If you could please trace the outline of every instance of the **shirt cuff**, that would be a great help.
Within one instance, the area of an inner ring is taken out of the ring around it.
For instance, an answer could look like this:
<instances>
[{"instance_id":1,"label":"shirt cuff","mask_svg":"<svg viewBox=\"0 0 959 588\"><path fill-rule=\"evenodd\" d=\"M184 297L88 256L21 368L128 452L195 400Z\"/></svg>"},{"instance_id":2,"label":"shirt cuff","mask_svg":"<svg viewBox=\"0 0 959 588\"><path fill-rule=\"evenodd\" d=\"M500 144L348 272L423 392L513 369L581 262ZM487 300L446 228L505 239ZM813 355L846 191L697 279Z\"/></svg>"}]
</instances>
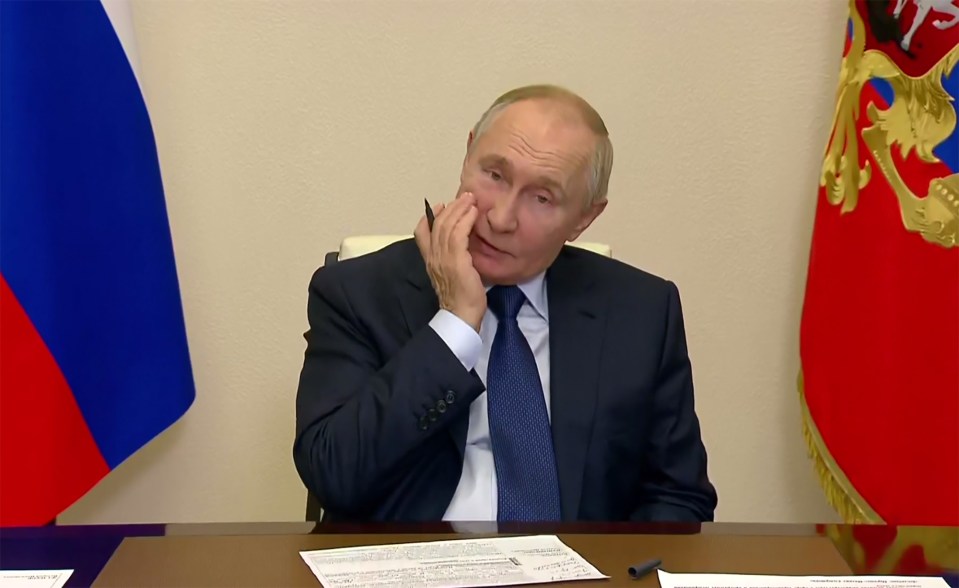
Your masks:
<instances>
[{"instance_id":1,"label":"shirt cuff","mask_svg":"<svg viewBox=\"0 0 959 588\"><path fill-rule=\"evenodd\" d=\"M454 314L444 309L440 309L429 323L430 327L437 333L459 360L467 371L472 370L478 362L482 349L482 341L480 336L471 326Z\"/></svg>"}]
</instances>

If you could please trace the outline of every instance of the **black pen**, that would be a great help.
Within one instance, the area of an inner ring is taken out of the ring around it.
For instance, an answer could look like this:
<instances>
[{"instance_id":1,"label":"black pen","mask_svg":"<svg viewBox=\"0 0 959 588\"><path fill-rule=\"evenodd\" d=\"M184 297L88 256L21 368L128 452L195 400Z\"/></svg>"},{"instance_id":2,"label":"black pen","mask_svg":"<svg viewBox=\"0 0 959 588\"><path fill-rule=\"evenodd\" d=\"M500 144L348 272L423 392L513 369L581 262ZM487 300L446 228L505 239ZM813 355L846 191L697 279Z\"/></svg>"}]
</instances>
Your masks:
<instances>
[{"instance_id":1,"label":"black pen","mask_svg":"<svg viewBox=\"0 0 959 588\"><path fill-rule=\"evenodd\" d=\"M631 578L638 579L643 577L661 565L662 561L659 559L654 559L642 563L633 565L628 568L628 572Z\"/></svg>"},{"instance_id":2,"label":"black pen","mask_svg":"<svg viewBox=\"0 0 959 588\"><path fill-rule=\"evenodd\" d=\"M424 199L426 215L428 223L429 230L432 231L433 226L434 222L434 215L428 200Z\"/></svg>"}]
</instances>

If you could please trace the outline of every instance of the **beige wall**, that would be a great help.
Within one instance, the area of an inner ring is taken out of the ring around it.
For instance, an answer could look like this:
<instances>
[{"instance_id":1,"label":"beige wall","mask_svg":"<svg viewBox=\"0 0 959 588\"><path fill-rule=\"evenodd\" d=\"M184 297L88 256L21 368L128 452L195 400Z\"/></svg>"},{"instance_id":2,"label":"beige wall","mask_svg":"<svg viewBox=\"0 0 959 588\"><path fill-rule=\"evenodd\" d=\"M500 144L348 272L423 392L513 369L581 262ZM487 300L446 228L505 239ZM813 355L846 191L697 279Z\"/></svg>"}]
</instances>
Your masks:
<instances>
[{"instance_id":1,"label":"beige wall","mask_svg":"<svg viewBox=\"0 0 959 588\"><path fill-rule=\"evenodd\" d=\"M198 394L186 418L111 474L62 518L67 522L293 520L303 517L304 493L291 462L295 390L304 347L306 289L311 272L346 233L410 231L420 213L424 195L437 202L453 196L468 129L494 96L513 86L542 81L564 84L584 94L605 117L616 151L609 208L584 238L611 243L616 257L678 282L682 296L710 470L721 496L717 519L728 521L833 521L806 459L797 410L798 330L819 163L829 126L847 5L840 0L682 0L481 2L464 0L339 2L262 0L140 0L134 10L146 94L151 108L168 199Z\"/></svg>"}]
</instances>

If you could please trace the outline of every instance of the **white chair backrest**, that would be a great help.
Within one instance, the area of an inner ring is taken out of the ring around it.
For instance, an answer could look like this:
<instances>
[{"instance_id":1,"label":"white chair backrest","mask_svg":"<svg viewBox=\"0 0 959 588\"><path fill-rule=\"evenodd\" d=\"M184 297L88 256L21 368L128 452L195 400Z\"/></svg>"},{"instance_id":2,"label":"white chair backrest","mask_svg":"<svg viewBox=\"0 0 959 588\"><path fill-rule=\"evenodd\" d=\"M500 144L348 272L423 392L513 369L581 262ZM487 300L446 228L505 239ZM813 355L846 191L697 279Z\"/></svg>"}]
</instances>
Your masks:
<instances>
[{"instance_id":1,"label":"white chair backrest","mask_svg":"<svg viewBox=\"0 0 959 588\"><path fill-rule=\"evenodd\" d=\"M377 251L397 241L412 237L412 235L358 235L344 238L339 249L338 260L349 259ZM606 244L591 242L576 242L568 243L573 246L582 248L608 257L612 257L611 247Z\"/></svg>"}]
</instances>

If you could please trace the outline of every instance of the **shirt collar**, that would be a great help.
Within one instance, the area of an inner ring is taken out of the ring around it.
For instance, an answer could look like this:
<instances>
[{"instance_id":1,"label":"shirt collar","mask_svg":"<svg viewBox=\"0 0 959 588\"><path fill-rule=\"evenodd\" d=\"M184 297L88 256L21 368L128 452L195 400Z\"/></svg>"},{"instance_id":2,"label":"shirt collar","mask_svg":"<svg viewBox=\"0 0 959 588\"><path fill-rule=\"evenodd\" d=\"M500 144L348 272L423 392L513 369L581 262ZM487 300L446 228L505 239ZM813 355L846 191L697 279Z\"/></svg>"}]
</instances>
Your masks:
<instances>
[{"instance_id":1,"label":"shirt collar","mask_svg":"<svg viewBox=\"0 0 959 588\"><path fill-rule=\"evenodd\" d=\"M549 321L548 302L546 289L545 270L527 281L516 285L524 294L532 307L544 320ZM486 291L488 292L491 286L487 286Z\"/></svg>"}]
</instances>

